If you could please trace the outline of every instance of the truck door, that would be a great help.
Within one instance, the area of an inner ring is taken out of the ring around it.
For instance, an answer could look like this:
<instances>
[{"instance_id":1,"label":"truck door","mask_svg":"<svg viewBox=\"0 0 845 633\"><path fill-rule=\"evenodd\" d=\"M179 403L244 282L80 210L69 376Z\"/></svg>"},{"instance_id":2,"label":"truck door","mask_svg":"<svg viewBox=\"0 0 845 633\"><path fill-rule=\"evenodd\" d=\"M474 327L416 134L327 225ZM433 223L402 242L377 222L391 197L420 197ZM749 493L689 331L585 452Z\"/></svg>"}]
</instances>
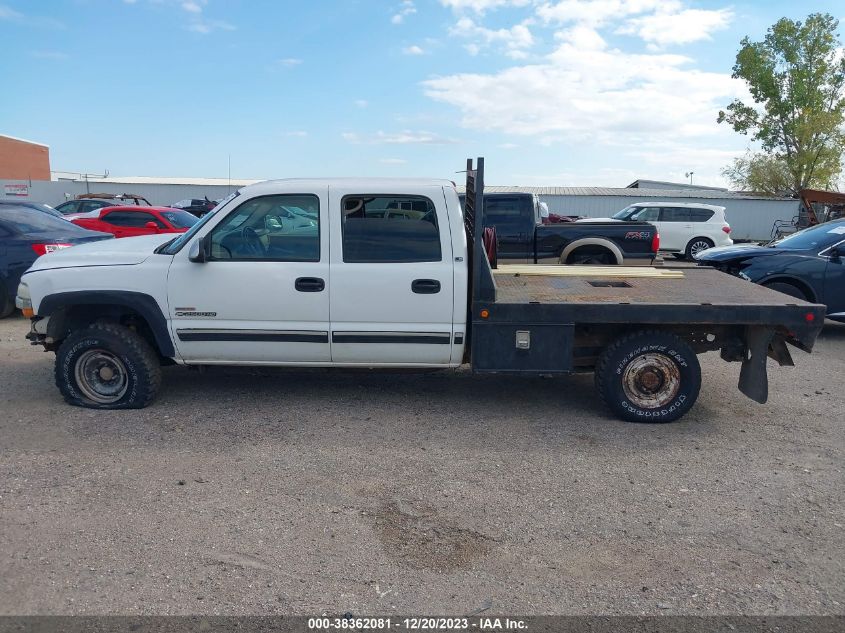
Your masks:
<instances>
[{"instance_id":1,"label":"truck door","mask_svg":"<svg viewBox=\"0 0 845 633\"><path fill-rule=\"evenodd\" d=\"M415 187L414 195L373 193L356 186L330 187L332 233L331 248L331 341L333 363L373 365L446 365L450 362L453 330L453 262L450 231L442 186Z\"/></svg>"},{"instance_id":2,"label":"truck door","mask_svg":"<svg viewBox=\"0 0 845 633\"><path fill-rule=\"evenodd\" d=\"M533 206L532 197L527 195L517 196L498 195L484 196L484 227L495 226L498 240L498 258L513 263L533 263L533 241L536 224L535 212Z\"/></svg>"},{"instance_id":3,"label":"truck door","mask_svg":"<svg viewBox=\"0 0 845 633\"><path fill-rule=\"evenodd\" d=\"M210 229L198 232L191 242L210 234L211 244L210 260L203 263L191 262L188 257L190 242L175 255L168 274L168 304L172 335L179 353L188 362L219 363L329 363L331 359L329 339L329 241L327 217L328 187L309 188L310 193L259 195L243 200L237 198L220 209L221 217L209 220ZM312 221L287 231L279 219L282 208L292 206L303 209Z\"/></svg>"}]
</instances>

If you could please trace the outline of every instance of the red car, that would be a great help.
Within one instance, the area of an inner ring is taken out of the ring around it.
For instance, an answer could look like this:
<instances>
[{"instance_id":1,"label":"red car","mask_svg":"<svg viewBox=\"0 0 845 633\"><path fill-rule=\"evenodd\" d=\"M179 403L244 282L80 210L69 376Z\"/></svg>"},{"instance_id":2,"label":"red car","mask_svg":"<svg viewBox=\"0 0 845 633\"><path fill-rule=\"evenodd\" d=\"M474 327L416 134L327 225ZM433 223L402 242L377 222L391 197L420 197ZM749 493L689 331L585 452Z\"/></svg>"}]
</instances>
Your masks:
<instances>
[{"instance_id":1,"label":"red car","mask_svg":"<svg viewBox=\"0 0 845 633\"><path fill-rule=\"evenodd\" d=\"M80 214L71 214L64 217L77 225L87 229L110 233L118 238L167 233L182 233L199 221L197 217L185 211L168 207L140 206L111 206Z\"/></svg>"}]
</instances>

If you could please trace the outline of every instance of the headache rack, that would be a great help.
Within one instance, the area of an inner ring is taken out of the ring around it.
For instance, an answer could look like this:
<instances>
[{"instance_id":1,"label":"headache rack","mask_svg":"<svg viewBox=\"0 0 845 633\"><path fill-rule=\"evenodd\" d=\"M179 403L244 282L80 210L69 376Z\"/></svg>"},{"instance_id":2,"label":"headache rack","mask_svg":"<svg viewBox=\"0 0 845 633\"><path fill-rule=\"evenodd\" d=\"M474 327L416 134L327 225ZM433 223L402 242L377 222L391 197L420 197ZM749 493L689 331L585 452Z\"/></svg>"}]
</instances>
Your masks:
<instances>
[{"instance_id":1,"label":"headache rack","mask_svg":"<svg viewBox=\"0 0 845 633\"><path fill-rule=\"evenodd\" d=\"M472 282L472 301L495 301L496 292L487 247L485 249L484 206L484 157L478 157L474 166L471 158L467 159L464 211L464 225L466 233L469 252L469 260L470 278ZM488 240L492 240L492 248L495 248L495 231L488 230Z\"/></svg>"}]
</instances>

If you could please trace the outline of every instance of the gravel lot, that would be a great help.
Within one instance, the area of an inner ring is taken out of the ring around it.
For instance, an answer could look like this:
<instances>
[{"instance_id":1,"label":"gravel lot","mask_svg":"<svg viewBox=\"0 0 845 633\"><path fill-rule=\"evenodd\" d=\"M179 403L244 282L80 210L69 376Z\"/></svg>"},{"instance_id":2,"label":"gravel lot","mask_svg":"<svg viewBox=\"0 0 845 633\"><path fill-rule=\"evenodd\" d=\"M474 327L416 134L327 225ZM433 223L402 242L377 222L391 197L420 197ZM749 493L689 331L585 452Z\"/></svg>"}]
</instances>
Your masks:
<instances>
[{"instance_id":1,"label":"gravel lot","mask_svg":"<svg viewBox=\"0 0 845 633\"><path fill-rule=\"evenodd\" d=\"M740 366L723 364L714 353L703 357L704 386L698 405L682 422L661 426L627 424L610 418L594 396L591 375L542 380L471 376L468 372L386 373L218 369L201 374L176 367L165 369L165 388L152 408L127 412L96 412L64 405L52 382L52 357L23 340L28 323L20 317L0 321L0 614L245 614L386 613L639 614L828 614L845 612L845 495L843 421L845 417L845 326L828 324L813 356L795 352L796 368L772 368L770 404L756 405L735 390Z\"/></svg>"}]
</instances>

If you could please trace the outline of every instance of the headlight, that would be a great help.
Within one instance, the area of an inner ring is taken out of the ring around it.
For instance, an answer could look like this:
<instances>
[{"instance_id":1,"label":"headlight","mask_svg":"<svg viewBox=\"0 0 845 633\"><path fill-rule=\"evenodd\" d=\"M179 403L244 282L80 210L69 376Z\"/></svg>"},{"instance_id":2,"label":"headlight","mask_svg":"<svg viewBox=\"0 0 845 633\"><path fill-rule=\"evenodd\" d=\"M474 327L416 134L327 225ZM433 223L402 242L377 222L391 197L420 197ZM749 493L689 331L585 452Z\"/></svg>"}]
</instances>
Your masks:
<instances>
[{"instance_id":1,"label":"headlight","mask_svg":"<svg viewBox=\"0 0 845 633\"><path fill-rule=\"evenodd\" d=\"M28 285L22 281L18 287L16 295L15 304L16 307L22 310L24 316L29 317L35 315L32 309L31 294Z\"/></svg>"}]
</instances>

